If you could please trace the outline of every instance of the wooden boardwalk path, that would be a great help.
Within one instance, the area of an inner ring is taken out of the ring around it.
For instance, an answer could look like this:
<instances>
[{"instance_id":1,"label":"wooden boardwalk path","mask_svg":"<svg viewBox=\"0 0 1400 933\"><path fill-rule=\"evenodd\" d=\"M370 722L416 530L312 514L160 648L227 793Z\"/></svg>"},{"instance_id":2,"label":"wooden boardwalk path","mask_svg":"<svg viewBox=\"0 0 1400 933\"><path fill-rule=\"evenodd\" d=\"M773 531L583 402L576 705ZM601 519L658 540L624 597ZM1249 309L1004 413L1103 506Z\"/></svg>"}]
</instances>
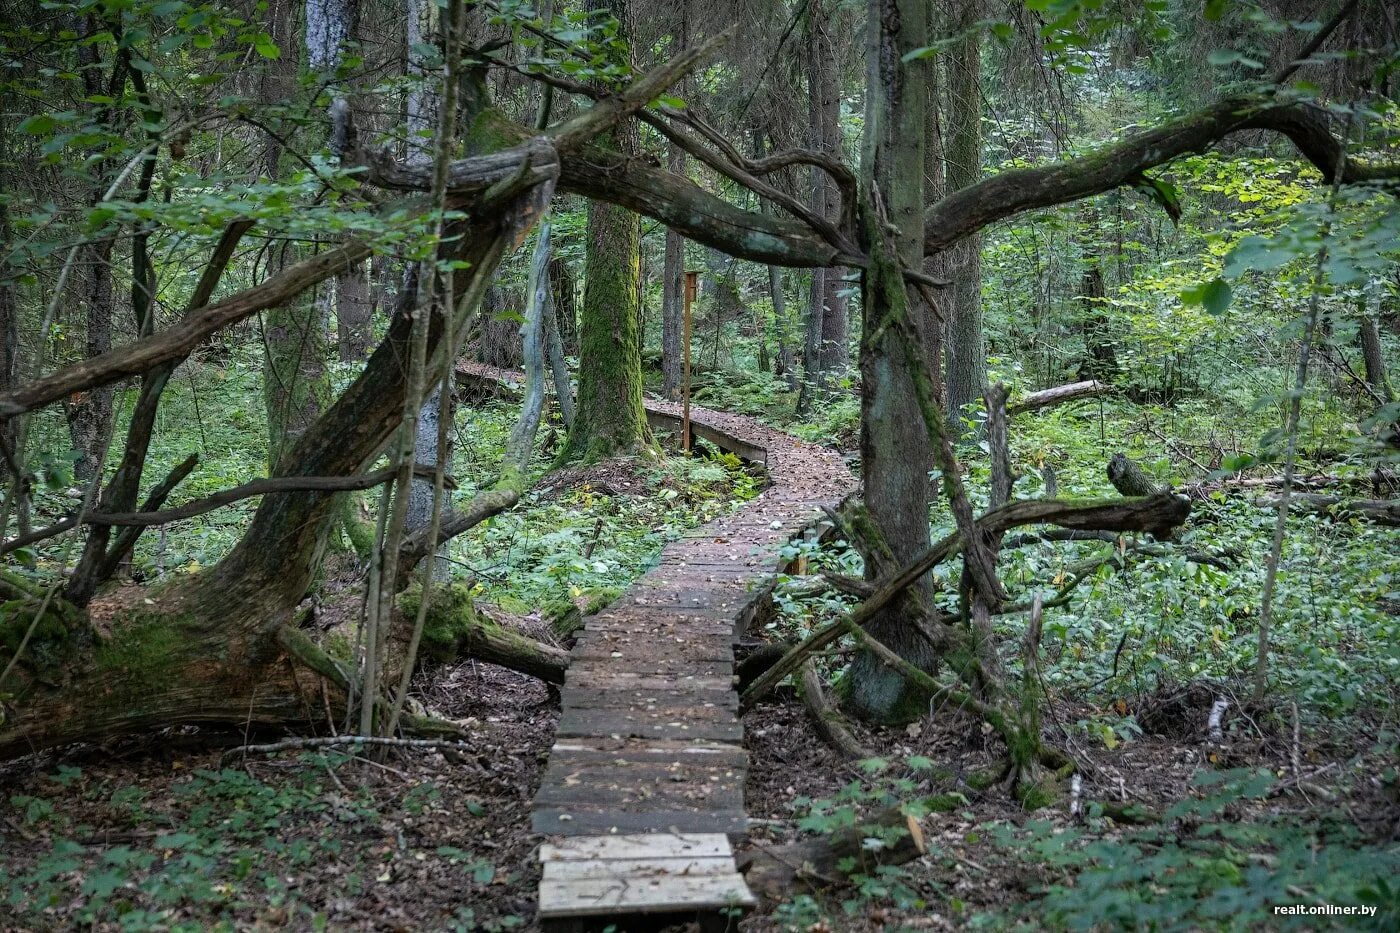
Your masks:
<instances>
[{"instance_id":1,"label":"wooden boardwalk path","mask_svg":"<svg viewBox=\"0 0 1400 933\"><path fill-rule=\"evenodd\" d=\"M724 930L724 909L751 907L754 899L736 870L730 840L747 832L743 799L747 762L734 679L734 645L783 560L779 549L857 488L854 477L834 450L803 442L748 417L691 407L693 432L724 449L765 465L770 485L738 512L720 518L665 546L658 563L606 609L587 619L570 657L556 739L533 809L533 829L551 839L541 849L540 919L547 929L583 928L592 923L656 917L699 919ZM647 399L648 418L656 429L679 430L680 405ZM470 364L459 364L459 377L518 382L521 375Z\"/></svg>"}]
</instances>

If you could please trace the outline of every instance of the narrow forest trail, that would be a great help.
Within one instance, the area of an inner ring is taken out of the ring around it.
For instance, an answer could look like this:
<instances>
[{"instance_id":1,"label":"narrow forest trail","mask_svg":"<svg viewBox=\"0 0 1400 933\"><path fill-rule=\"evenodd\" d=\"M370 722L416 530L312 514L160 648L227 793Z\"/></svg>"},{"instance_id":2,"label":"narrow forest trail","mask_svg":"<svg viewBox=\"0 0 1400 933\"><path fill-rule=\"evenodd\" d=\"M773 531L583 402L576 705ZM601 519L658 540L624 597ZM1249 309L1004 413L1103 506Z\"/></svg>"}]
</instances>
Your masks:
<instances>
[{"instance_id":1,"label":"narrow forest trail","mask_svg":"<svg viewBox=\"0 0 1400 933\"><path fill-rule=\"evenodd\" d=\"M659 562L607 608L588 618L571 654L556 739L533 809L533 828L550 839L541 849L540 919L547 929L644 914L684 916L723 923L722 908L752 906L754 898L736 870L730 841L748 830L743 798L747 765L734 676L734 646L783 561L781 548L856 489L857 481L836 451L804 442L749 417L691 406L693 433L740 457L765 464L770 485L736 512L708 523L664 547ZM459 379L519 384L523 374L464 362L457 369ZM679 431L681 405L649 398L644 403L653 427Z\"/></svg>"}]
</instances>

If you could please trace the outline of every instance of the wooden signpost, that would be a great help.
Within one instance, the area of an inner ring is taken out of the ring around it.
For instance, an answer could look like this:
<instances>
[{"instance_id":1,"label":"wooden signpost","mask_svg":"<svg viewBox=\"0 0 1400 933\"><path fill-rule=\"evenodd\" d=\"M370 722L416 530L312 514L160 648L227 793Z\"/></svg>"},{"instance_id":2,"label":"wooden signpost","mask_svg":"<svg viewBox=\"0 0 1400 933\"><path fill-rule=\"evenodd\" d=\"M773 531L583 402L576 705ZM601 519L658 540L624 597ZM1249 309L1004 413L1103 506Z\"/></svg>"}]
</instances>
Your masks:
<instances>
[{"instance_id":1,"label":"wooden signpost","mask_svg":"<svg viewBox=\"0 0 1400 933\"><path fill-rule=\"evenodd\" d=\"M689 451L691 446L690 398L691 394L691 354L692 306L696 295L699 271L691 270L685 273L683 309L683 375L682 396L683 404L681 442L682 450Z\"/></svg>"}]
</instances>

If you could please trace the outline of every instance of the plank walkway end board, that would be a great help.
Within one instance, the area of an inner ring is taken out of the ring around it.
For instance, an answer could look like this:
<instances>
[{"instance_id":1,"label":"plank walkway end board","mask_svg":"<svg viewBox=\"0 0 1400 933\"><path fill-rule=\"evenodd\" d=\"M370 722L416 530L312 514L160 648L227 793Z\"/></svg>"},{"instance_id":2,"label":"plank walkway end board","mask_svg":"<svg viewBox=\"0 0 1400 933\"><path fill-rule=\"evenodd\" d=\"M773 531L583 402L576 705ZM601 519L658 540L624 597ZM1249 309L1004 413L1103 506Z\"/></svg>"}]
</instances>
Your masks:
<instances>
[{"instance_id":1,"label":"plank walkway end board","mask_svg":"<svg viewBox=\"0 0 1400 933\"><path fill-rule=\"evenodd\" d=\"M577 921L639 915L664 917L708 914L720 918L729 910L746 910L756 903L736 868L728 837L718 833L650 833L575 837L541 847L542 877L539 890L541 919L547 922L546 929L571 929Z\"/></svg>"},{"instance_id":2,"label":"plank walkway end board","mask_svg":"<svg viewBox=\"0 0 1400 933\"><path fill-rule=\"evenodd\" d=\"M694 434L765 468L770 484L757 498L666 545L657 564L608 607L585 621L566 673L557 739L532 809L532 828L551 838L540 850L539 918L545 930L581 930L606 922L630 931L664 918L701 921L702 929L732 930L734 911L753 907L755 900L735 866L730 840L748 831L742 798L747 761L735 697L734 648L783 565L782 547L856 490L856 481L837 452L799 440L749 417L690 407ZM457 363L457 381L497 386L522 385L523 375L473 363ZM644 404L653 427L679 428L680 405L647 398Z\"/></svg>"}]
</instances>

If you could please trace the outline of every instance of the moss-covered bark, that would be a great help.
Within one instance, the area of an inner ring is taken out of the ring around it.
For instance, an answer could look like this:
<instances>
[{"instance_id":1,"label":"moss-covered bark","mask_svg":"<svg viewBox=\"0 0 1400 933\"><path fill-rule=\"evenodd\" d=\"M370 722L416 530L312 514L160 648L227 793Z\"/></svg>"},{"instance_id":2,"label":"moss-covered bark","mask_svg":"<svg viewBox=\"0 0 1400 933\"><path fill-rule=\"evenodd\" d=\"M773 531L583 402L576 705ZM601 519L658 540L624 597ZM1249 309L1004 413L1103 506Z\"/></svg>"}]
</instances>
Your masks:
<instances>
[{"instance_id":1,"label":"moss-covered bark","mask_svg":"<svg viewBox=\"0 0 1400 933\"><path fill-rule=\"evenodd\" d=\"M861 341L862 413L861 444L865 507L854 517L858 535L863 539L868 577L873 580L895 572L929 548L927 468L932 459L930 441L922 421L913 378L901 348L897 324L909 320L909 296L888 257L883 264L873 263L863 276L864 328ZM872 8L879 93L871 93L867 106L867 140L862 169L866 192L875 187L883 197L889 223L899 231L895 247L905 265L918 269L922 259L923 159L927 63L920 60L904 62L905 54L926 45L928 18L924 0L883 0ZM928 694L865 650L854 659L842 686L847 708L861 717L878 721L907 721L926 713ZM935 660L932 647L919 635L916 624L928 591L917 584L866 625L873 636L921 669L931 667ZM880 236L867 207L864 237Z\"/></svg>"},{"instance_id":2,"label":"moss-covered bark","mask_svg":"<svg viewBox=\"0 0 1400 933\"><path fill-rule=\"evenodd\" d=\"M640 344L640 311L637 300L640 271L640 218L636 213L609 203L592 201L588 210L585 280L579 335L579 382L576 415L559 460L592 460L653 447L642 402L642 374ZM625 156L637 151L636 126L623 126L600 142ZM589 7L608 10L620 21L620 37L627 40L625 3L621 0L594 1Z\"/></svg>"}]
</instances>

